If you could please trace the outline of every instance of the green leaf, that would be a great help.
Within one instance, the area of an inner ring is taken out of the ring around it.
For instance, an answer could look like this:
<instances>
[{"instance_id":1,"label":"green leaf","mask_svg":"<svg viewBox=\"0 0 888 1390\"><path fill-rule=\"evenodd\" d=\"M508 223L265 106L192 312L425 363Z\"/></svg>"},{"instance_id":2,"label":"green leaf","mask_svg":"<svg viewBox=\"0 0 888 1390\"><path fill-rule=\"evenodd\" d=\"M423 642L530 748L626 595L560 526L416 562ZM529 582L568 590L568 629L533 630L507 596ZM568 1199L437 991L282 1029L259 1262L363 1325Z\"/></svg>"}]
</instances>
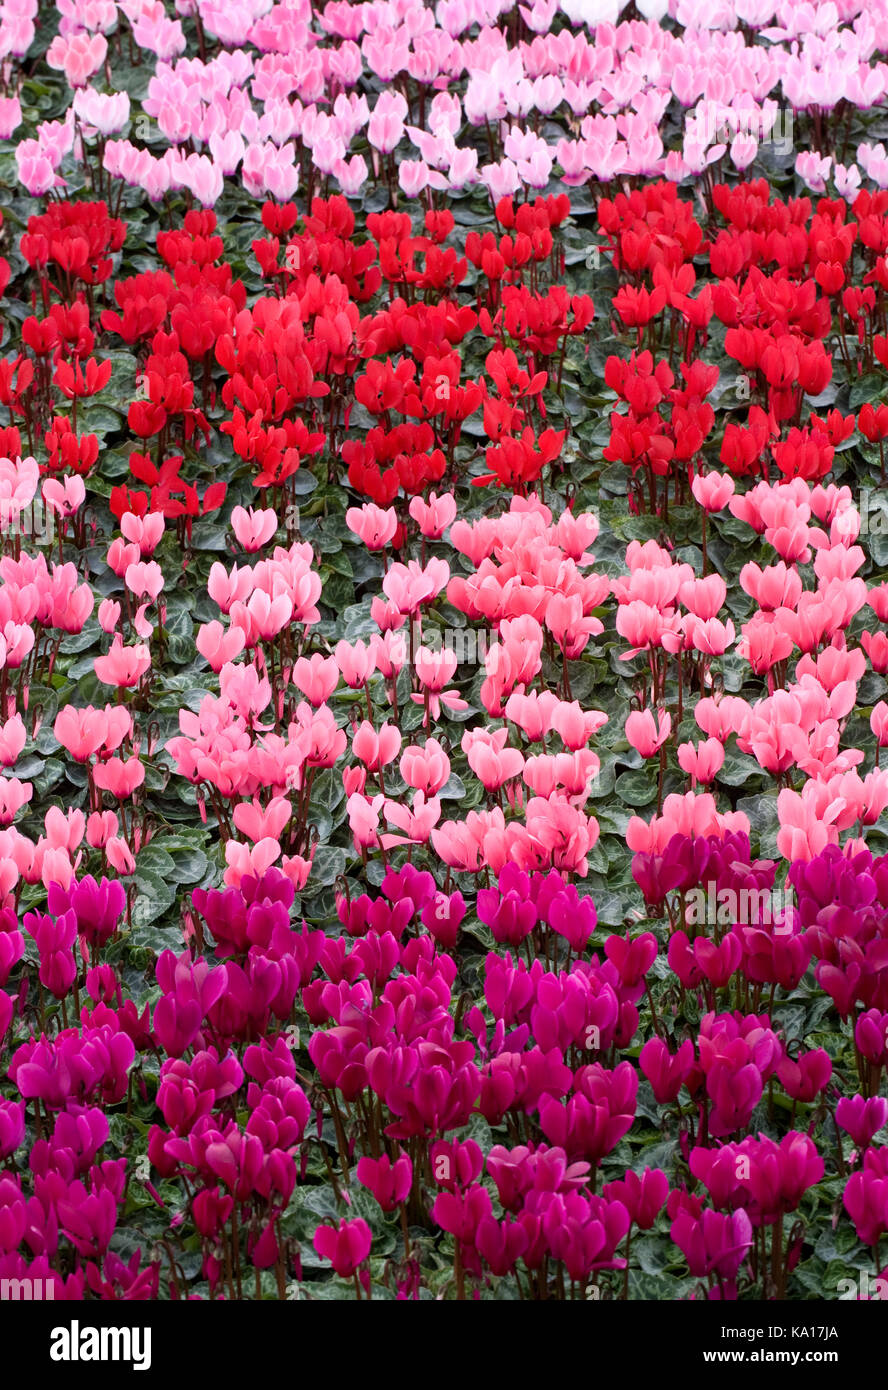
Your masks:
<instances>
[{"instance_id":1,"label":"green leaf","mask_svg":"<svg viewBox=\"0 0 888 1390\"><path fill-rule=\"evenodd\" d=\"M142 869L137 866L135 877L136 894L132 909L131 919L133 928L143 928L155 923L176 901L176 889L174 884L164 879L156 872L149 868Z\"/></svg>"}]
</instances>

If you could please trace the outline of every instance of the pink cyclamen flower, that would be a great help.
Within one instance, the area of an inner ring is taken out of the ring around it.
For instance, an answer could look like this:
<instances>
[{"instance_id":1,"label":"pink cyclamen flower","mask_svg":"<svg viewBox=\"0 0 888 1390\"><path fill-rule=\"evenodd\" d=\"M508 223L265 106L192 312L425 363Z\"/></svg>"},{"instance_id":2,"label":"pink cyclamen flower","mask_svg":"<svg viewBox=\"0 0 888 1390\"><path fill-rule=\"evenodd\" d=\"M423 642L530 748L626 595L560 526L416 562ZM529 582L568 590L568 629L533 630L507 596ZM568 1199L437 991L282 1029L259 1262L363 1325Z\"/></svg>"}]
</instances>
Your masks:
<instances>
[{"instance_id":1,"label":"pink cyclamen flower","mask_svg":"<svg viewBox=\"0 0 888 1390\"><path fill-rule=\"evenodd\" d=\"M293 682L313 706L319 707L326 701L336 688L341 676L336 656L324 657L319 653L315 653L309 658L299 657L294 664L292 675Z\"/></svg>"},{"instance_id":2,"label":"pink cyclamen flower","mask_svg":"<svg viewBox=\"0 0 888 1390\"><path fill-rule=\"evenodd\" d=\"M0 98L0 139L9 139L21 123L22 117L20 101L17 96Z\"/></svg>"},{"instance_id":3,"label":"pink cyclamen flower","mask_svg":"<svg viewBox=\"0 0 888 1390\"><path fill-rule=\"evenodd\" d=\"M151 664L150 652L147 646L140 644L125 647L121 637L117 634L107 654L95 658L94 667L98 679L105 684L123 688L131 688L137 685Z\"/></svg>"},{"instance_id":4,"label":"pink cyclamen flower","mask_svg":"<svg viewBox=\"0 0 888 1390\"><path fill-rule=\"evenodd\" d=\"M78 475L64 477L63 479L49 478L43 482L41 491L45 503L50 510L62 518L70 518L84 502L86 494L84 479Z\"/></svg>"},{"instance_id":5,"label":"pink cyclamen flower","mask_svg":"<svg viewBox=\"0 0 888 1390\"><path fill-rule=\"evenodd\" d=\"M272 539L278 527L278 518L274 509L248 509L238 506L232 510L231 524L238 542L248 554L259 550Z\"/></svg>"},{"instance_id":6,"label":"pink cyclamen flower","mask_svg":"<svg viewBox=\"0 0 888 1390\"><path fill-rule=\"evenodd\" d=\"M322 1225L316 1229L313 1242L316 1251L322 1258L330 1260L337 1275L344 1278L351 1277L371 1252L372 1236L369 1224L360 1217L351 1221L342 1218L338 1226Z\"/></svg>"},{"instance_id":7,"label":"pink cyclamen flower","mask_svg":"<svg viewBox=\"0 0 888 1390\"><path fill-rule=\"evenodd\" d=\"M878 742L879 748L888 746L888 704L881 700L873 707L870 718L870 727Z\"/></svg>"},{"instance_id":8,"label":"pink cyclamen flower","mask_svg":"<svg viewBox=\"0 0 888 1390\"><path fill-rule=\"evenodd\" d=\"M672 723L670 714L662 710L658 710L656 722L652 710L632 711L625 723L626 737L634 748L645 758L653 756L668 738L671 732Z\"/></svg>"},{"instance_id":9,"label":"pink cyclamen flower","mask_svg":"<svg viewBox=\"0 0 888 1390\"><path fill-rule=\"evenodd\" d=\"M17 145L15 152L18 179L24 186L32 197L40 197L53 188L62 185L63 181L56 174L54 165L49 157L36 140L25 140Z\"/></svg>"},{"instance_id":10,"label":"pink cyclamen flower","mask_svg":"<svg viewBox=\"0 0 888 1390\"><path fill-rule=\"evenodd\" d=\"M356 689L364 685L375 670L375 661L372 650L359 640L353 644L341 639L334 649L335 659L343 678L351 688Z\"/></svg>"},{"instance_id":11,"label":"pink cyclamen flower","mask_svg":"<svg viewBox=\"0 0 888 1390\"><path fill-rule=\"evenodd\" d=\"M400 752L402 741L400 730L394 724L384 723L378 733L368 720L364 720L353 736L352 747L355 755L372 774L392 762Z\"/></svg>"},{"instance_id":12,"label":"pink cyclamen flower","mask_svg":"<svg viewBox=\"0 0 888 1390\"><path fill-rule=\"evenodd\" d=\"M394 508L381 509L370 502L361 507L349 508L346 513L346 522L350 530L372 551L383 549L393 538L397 530L397 515Z\"/></svg>"},{"instance_id":13,"label":"pink cyclamen flower","mask_svg":"<svg viewBox=\"0 0 888 1390\"><path fill-rule=\"evenodd\" d=\"M387 1154L376 1160L366 1155L359 1160L357 1167L357 1178L362 1185L370 1190L384 1211L389 1212L393 1211L405 1201L411 1190L413 1172L411 1160L407 1155L402 1155L393 1162Z\"/></svg>"},{"instance_id":14,"label":"pink cyclamen flower","mask_svg":"<svg viewBox=\"0 0 888 1390\"><path fill-rule=\"evenodd\" d=\"M736 490L732 476L713 472L705 474L699 474L694 477L691 484L693 494L698 504L708 512L720 511L727 505Z\"/></svg>"},{"instance_id":15,"label":"pink cyclamen flower","mask_svg":"<svg viewBox=\"0 0 888 1390\"><path fill-rule=\"evenodd\" d=\"M681 743L676 750L679 764L688 775L694 785L698 783L707 784L713 780L723 765L725 755L722 743L717 738L710 738L696 745L691 742Z\"/></svg>"},{"instance_id":16,"label":"pink cyclamen flower","mask_svg":"<svg viewBox=\"0 0 888 1390\"><path fill-rule=\"evenodd\" d=\"M423 536L427 539L440 539L456 517L457 511L456 501L452 494L446 493L438 496L432 491L427 502L418 496L412 498L409 507L409 514L417 523Z\"/></svg>"},{"instance_id":17,"label":"pink cyclamen flower","mask_svg":"<svg viewBox=\"0 0 888 1390\"><path fill-rule=\"evenodd\" d=\"M70 88L85 88L90 79L102 66L106 59L108 47L106 38L100 33L92 35L78 33L65 38L59 35L54 38L46 54L46 61L50 67L63 72Z\"/></svg>"}]
</instances>

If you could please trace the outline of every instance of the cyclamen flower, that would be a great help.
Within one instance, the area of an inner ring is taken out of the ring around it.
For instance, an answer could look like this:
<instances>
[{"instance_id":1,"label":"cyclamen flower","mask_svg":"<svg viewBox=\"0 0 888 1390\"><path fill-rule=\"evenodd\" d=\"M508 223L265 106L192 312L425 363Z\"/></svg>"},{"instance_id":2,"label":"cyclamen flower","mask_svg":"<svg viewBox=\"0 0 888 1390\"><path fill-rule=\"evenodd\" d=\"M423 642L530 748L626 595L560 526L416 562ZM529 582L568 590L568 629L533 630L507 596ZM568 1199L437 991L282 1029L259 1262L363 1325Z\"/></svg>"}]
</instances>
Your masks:
<instances>
[{"instance_id":1,"label":"cyclamen flower","mask_svg":"<svg viewBox=\"0 0 888 1390\"><path fill-rule=\"evenodd\" d=\"M50 67L63 71L69 86L73 88L84 88L105 61L108 48L107 41L101 33L91 35L79 33L66 37L59 35L54 38L46 54L46 60Z\"/></svg>"},{"instance_id":2,"label":"cyclamen flower","mask_svg":"<svg viewBox=\"0 0 888 1390\"><path fill-rule=\"evenodd\" d=\"M342 1218L337 1226L320 1225L314 1233L313 1244L318 1254L331 1262L337 1275L344 1278L351 1277L369 1255L372 1243L372 1235L369 1225L361 1217L350 1221Z\"/></svg>"},{"instance_id":3,"label":"cyclamen flower","mask_svg":"<svg viewBox=\"0 0 888 1390\"><path fill-rule=\"evenodd\" d=\"M57 883L50 884L48 895L48 910L55 915L72 910L76 921L78 934L83 936L90 945L103 946L116 930L126 906L126 894L119 881L103 878L98 882L88 874L78 882L73 879L65 890Z\"/></svg>"}]
</instances>

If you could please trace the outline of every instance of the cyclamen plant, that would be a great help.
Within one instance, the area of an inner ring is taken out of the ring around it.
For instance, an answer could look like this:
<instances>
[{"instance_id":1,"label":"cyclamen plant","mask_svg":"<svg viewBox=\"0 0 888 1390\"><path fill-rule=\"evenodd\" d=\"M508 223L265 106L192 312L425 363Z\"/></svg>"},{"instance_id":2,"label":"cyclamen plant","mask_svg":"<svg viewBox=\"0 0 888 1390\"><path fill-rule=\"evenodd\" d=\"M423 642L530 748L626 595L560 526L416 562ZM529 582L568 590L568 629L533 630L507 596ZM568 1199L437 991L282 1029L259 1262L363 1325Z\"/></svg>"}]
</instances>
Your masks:
<instances>
[{"instance_id":1,"label":"cyclamen plant","mask_svg":"<svg viewBox=\"0 0 888 1390\"><path fill-rule=\"evenodd\" d=\"M0 379L0 1280L41 1280L58 1300L250 1299L795 1300L884 1287L888 1215L888 768L888 547L884 546L888 251L888 158L876 135L888 85L888 18L880 1L635 0L535 1L530 5L394 0L372 5L138 0L15 0L0 12L5 337Z\"/></svg>"}]
</instances>

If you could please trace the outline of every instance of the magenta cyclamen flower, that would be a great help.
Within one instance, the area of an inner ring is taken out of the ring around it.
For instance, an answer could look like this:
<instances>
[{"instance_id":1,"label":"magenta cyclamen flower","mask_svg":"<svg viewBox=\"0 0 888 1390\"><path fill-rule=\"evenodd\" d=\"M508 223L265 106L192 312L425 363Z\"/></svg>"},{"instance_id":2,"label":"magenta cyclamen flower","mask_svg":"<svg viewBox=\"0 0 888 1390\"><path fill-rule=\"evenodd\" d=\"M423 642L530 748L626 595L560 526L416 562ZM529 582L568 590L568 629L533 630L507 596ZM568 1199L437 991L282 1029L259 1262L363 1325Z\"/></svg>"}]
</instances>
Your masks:
<instances>
[{"instance_id":1,"label":"magenta cyclamen flower","mask_svg":"<svg viewBox=\"0 0 888 1390\"><path fill-rule=\"evenodd\" d=\"M859 1094L849 1097L843 1097L838 1101L835 1114L837 1124L849 1134L856 1147L862 1150L868 1147L876 1133L888 1123L888 1101L882 1097L872 1097L865 1099Z\"/></svg>"},{"instance_id":2,"label":"magenta cyclamen flower","mask_svg":"<svg viewBox=\"0 0 888 1390\"><path fill-rule=\"evenodd\" d=\"M476 908L479 919L490 926L494 938L499 944L518 945L532 931L538 920L537 909L530 895L530 878L512 864L508 864L500 871L497 889L483 889L478 892Z\"/></svg>"},{"instance_id":3,"label":"magenta cyclamen flower","mask_svg":"<svg viewBox=\"0 0 888 1390\"><path fill-rule=\"evenodd\" d=\"M436 1185L446 1190L452 1190L458 1187L467 1187L478 1178L484 1165L484 1157L480 1147L474 1140L456 1141L439 1140L429 1147L429 1157L432 1174Z\"/></svg>"},{"instance_id":4,"label":"magenta cyclamen flower","mask_svg":"<svg viewBox=\"0 0 888 1390\"><path fill-rule=\"evenodd\" d=\"M109 1125L106 1115L99 1108L72 1108L58 1114L51 1140L36 1141L31 1151L30 1166L35 1173L58 1172L70 1182L88 1172L102 1147L108 1139Z\"/></svg>"},{"instance_id":5,"label":"magenta cyclamen flower","mask_svg":"<svg viewBox=\"0 0 888 1390\"><path fill-rule=\"evenodd\" d=\"M0 1101L0 1161L4 1160L12 1155L23 1142L25 1133L25 1102Z\"/></svg>"},{"instance_id":6,"label":"magenta cyclamen flower","mask_svg":"<svg viewBox=\"0 0 888 1390\"><path fill-rule=\"evenodd\" d=\"M824 1176L824 1164L809 1136L792 1131L777 1144L764 1135L714 1149L694 1148L690 1155L691 1172L707 1186L715 1206L729 1208L744 1207L755 1226L776 1223L785 1213L795 1209L806 1191Z\"/></svg>"},{"instance_id":7,"label":"magenta cyclamen flower","mask_svg":"<svg viewBox=\"0 0 888 1390\"><path fill-rule=\"evenodd\" d=\"M656 1100L661 1104L669 1104L677 1098L682 1086L690 1076L694 1066L694 1044L689 1040L684 1041L674 1056L660 1038L651 1038L642 1048L639 1058L639 1063L641 1070L652 1086Z\"/></svg>"},{"instance_id":8,"label":"magenta cyclamen flower","mask_svg":"<svg viewBox=\"0 0 888 1390\"><path fill-rule=\"evenodd\" d=\"M77 966L72 952L77 933L77 921L73 911L66 911L55 920L47 914L27 913L24 919L24 927L33 937L40 955L39 979L44 986L59 999L64 999L77 976Z\"/></svg>"},{"instance_id":9,"label":"magenta cyclamen flower","mask_svg":"<svg viewBox=\"0 0 888 1390\"><path fill-rule=\"evenodd\" d=\"M90 874L78 882L73 879L66 889L56 882L49 883L48 906L50 913L57 915L72 910L76 919L78 935L83 936L89 945L103 946L116 930L126 906L126 895L122 882L103 877L98 883Z\"/></svg>"},{"instance_id":10,"label":"magenta cyclamen flower","mask_svg":"<svg viewBox=\"0 0 888 1390\"><path fill-rule=\"evenodd\" d=\"M666 1201L669 1188L668 1180L663 1170L646 1168L641 1175L627 1169L624 1179L605 1184L602 1195L609 1201L620 1201L627 1208L634 1223L642 1230L650 1230Z\"/></svg>"},{"instance_id":11,"label":"magenta cyclamen flower","mask_svg":"<svg viewBox=\"0 0 888 1390\"><path fill-rule=\"evenodd\" d=\"M14 966L25 954L25 942L22 933L18 930L14 913L11 913L11 925L7 928L3 919L4 915L0 916L0 986L5 985Z\"/></svg>"},{"instance_id":12,"label":"magenta cyclamen flower","mask_svg":"<svg viewBox=\"0 0 888 1390\"><path fill-rule=\"evenodd\" d=\"M695 1277L705 1277L713 1273L727 1280L734 1280L752 1244L752 1225L746 1212L741 1209L728 1216L705 1208L697 1217L687 1209L680 1211L672 1223L670 1231L672 1240L682 1251L687 1261L690 1273Z\"/></svg>"},{"instance_id":13,"label":"magenta cyclamen flower","mask_svg":"<svg viewBox=\"0 0 888 1390\"><path fill-rule=\"evenodd\" d=\"M457 891L451 894L437 893L423 907L421 915L422 922L436 942L447 951L456 945L460 925L466 913L466 904L462 894Z\"/></svg>"},{"instance_id":14,"label":"magenta cyclamen flower","mask_svg":"<svg viewBox=\"0 0 888 1390\"><path fill-rule=\"evenodd\" d=\"M337 1275L346 1278L352 1276L370 1253L372 1238L370 1227L361 1217L350 1221L341 1219L338 1226L322 1225L317 1228L314 1237L314 1248L322 1258L330 1260Z\"/></svg>"},{"instance_id":15,"label":"magenta cyclamen flower","mask_svg":"<svg viewBox=\"0 0 888 1390\"><path fill-rule=\"evenodd\" d=\"M125 1032L116 1032L109 1023L98 1027L64 1030L50 1040L43 1036L22 1045L14 1054L9 1065L9 1075L25 1099L37 1097L52 1109L61 1109L69 1100L81 1104L98 1096L110 1103L117 1103L126 1092L128 1072L135 1056L135 1045Z\"/></svg>"},{"instance_id":16,"label":"magenta cyclamen flower","mask_svg":"<svg viewBox=\"0 0 888 1390\"><path fill-rule=\"evenodd\" d=\"M194 889L192 895L194 906L204 918L217 944L217 953L222 956L243 954L253 945L268 947L276 927L290 928L289 911L294 899L294 888L290 880L278 870L270 868L260 877L245 874L238 886L222 890Z\"/></svg>"},{"instance_id":17,"label":"magenta cyclamen flower","mask_svg":"<svg viewBox=\"0 0 888 1390\"><path fill-rule=\"evenodd\" d=\"M387 1154L376 1160L366 1155L361 1158L357 1166L357 1180L370 1190L385 1212L393 1211L406 1200L411 1188L413 1173L411 1159L406 1155L402 1155L393 1162Z\"/></svg>"},{"instance_id":18,"label":"magenta cyclamen flower","mask_svg":"<svg viewBox=\"0 0 888 1390\"><path fill-rule=\"evenodd\" d=\"M845 1208L854 1224L859 1239L868 1246L873 1247L888 1230L888 1146L867 1149L862 1170L852 1174L846 1185L843 1198Z\"/></svg>"}]
</instances>

